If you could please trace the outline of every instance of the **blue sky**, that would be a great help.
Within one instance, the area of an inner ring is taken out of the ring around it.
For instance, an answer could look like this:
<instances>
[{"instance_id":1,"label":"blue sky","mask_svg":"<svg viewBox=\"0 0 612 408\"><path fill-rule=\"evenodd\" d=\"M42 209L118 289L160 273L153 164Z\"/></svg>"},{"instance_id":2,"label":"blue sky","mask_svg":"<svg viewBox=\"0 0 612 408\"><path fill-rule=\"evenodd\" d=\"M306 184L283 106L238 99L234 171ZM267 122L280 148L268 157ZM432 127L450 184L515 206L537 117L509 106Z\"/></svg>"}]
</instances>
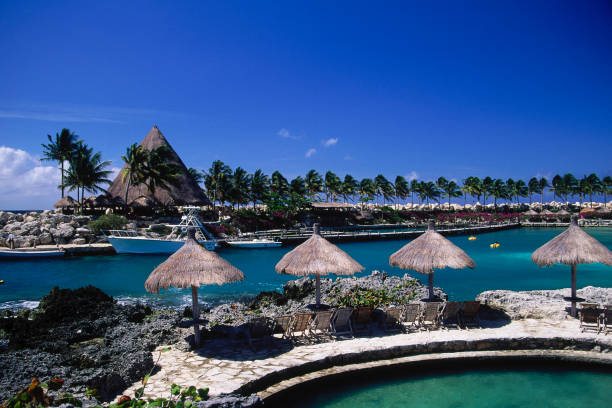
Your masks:
<instances>
[{"instance_id":1,"label":"blue sky","mask_svg":"<svg viewBox=\"0 0 612 408\"><path fill-rule=\"evenodd\" d=\"M393 179L398 174L430 179L441 175L459 180L469 175L523 178L560 172L612 174L612 3L606 1L400 2L213 2L193 1L17 2L0 0L0 79L0 208L49 207L56 199L53 164L36 162L46 135L67 126L120 168L120 156L128 145L141 140L156 123L188 166L207 168L216 158L251 171L261 168L269 173L278 169L290 178L313 168L351 174L359 178L382 173Z\"/></svg>"}]
</instances>

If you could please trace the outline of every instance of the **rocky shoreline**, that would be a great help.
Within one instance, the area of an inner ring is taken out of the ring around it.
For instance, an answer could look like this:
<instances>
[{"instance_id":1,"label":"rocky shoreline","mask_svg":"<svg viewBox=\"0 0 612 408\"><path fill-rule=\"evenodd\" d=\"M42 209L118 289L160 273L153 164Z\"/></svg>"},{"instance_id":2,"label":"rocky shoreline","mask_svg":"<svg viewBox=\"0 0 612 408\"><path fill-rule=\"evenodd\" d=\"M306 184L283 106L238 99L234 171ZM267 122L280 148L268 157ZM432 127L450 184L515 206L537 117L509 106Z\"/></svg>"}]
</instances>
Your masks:
<instances>
[{"instance_id":1,"label":"rocky shoreline","mask_svg":"<svg viewBox=\"0 0 612 408\"><path fill-rule=\"evenodd\" d=\"M99 241L87 227L88 222L92 220L92 216L76 215L67 215L48 210L41 212L31 212L24 214L0 211L0 246L9 247L7 240L11 233L14 237L14 248L25 248L40 245L60 245L71 244L80 245L94 243Z\"/></svg>"},{"instance_id":2,"label":"rocky shoreline","mask_svg":"<svg viewBox=\"0 0 612 408\"><path fill-rule=\"evenodd\" d=\"M96 389L100 399L89 403L111 401L133 384L155 369L153 350L162 346L172 345L175 349L189 350L192 337L189 321L189 310L154 310L142 305L122 306L98 289L91 286L75 290L55 289L43 298L36 309L23 309L17 312L5 310L0 315L0 401L4 401L29 383L34 376L44 381L59 377L65 381L61 392L70 392L76 397L84 398L88 390ZM248 301L221 305L201 313L204 338L236 338L244 335L247 322L255 316L273 316L308 311L314 302L314 281L308 277L286 283L282 292L263 292ZM499 290L483 292L477 297L484 305L483 312L487 320L512 319L539 319L560 321L569 318L566 310L568 303L563 299L570 289L517 292ZM398 277L375 271L371 275L359 278L322 279L321 285L323 302L334 306L351 300L343 295L349 293L376 293L384 303L393 303L402 300L416 301L427 297L427 288L409 275ZM612 288L587 287L578 291L578 295L590 302L612 304ZM222 396L220 400L231 401L231 405L220 405L216 397L208 401L201 407L228 406L257 406L261 402L255 397ZM443 300L448 296L439 288L435 288L436 295Z\"/></svg>"}]
</instances>

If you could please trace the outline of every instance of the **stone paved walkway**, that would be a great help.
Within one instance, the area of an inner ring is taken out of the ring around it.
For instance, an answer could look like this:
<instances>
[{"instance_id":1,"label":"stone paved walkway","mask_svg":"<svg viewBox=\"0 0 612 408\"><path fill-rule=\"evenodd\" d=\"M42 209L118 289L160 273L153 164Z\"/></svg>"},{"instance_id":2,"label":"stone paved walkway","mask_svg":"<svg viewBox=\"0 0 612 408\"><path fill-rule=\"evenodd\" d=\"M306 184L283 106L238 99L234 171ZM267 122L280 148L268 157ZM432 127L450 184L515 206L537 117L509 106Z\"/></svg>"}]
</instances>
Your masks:
<instances>
[{"instance_id":1,"label":"stone paved walkway","mask_svg":"<svg viewBox=\"0 0 612 408\"><path fill-rule=\"evenodd\" d=\"M267 375L278 373L279 381L296 374L289 372L307 363L336 364L347 364L362 361L390 358L429 352L482 350L493 349L502 340L511 346L515 344L527 344L532 339L554 342L558 340L568 343L591 343L594 351L607 353L612 347L612 335L596 334L592 332L581 333L576 320L567 320L560 322L527 319L515 321L499 327L464 330L451 329L389 335L381 333L371 336L329 342L294 344L275 339L269 344L260 344L252 351L246 342L232 341L225 339L206 342L198 351L184 352L172 347L159 347L152 355L160 369L150 377L145 393L145 397L169 396L170 384L175 383L183 387L193 385L199 388L208 387L211 395L215 395L245 390L249 385ZM131 396L142 384L136 383L123 394ZM388 357L383 356L386 351L390 352Z\"/></svg>"}]
</instances>

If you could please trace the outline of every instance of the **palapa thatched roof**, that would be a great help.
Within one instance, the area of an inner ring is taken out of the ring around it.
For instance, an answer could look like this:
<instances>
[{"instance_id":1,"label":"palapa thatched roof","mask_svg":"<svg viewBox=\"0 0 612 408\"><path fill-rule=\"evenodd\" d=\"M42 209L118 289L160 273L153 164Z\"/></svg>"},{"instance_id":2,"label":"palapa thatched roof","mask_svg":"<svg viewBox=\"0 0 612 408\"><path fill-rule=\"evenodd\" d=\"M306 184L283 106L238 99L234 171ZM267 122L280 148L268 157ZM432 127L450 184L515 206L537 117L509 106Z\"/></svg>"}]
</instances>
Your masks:
<instances>
[{"instance_id":1,"label":"palapa thatched roof","mask_svg":"<svg viewBox=\"0 0 612 408\"><path fill-rule=\"evenodd\" d=\"M587 207L580 210L579 214L583 215L584 214L595 213L596 211L595 209L588 207Z\"/></svg>"},{"instance_id":2,"label":"palapa thatched roof","mask_svg":"<svg viewBox=\"0 0 612 408\"><path fill-rule=\"evenodd\" d=\"M572 214L564 209L562 209L559 211L554 215L561 216L568 216Z\"/></svg>"},{"instance_id":3,"label":"palapa thatched roof","mask_svg":"<svg viewBox=\"0 0 612 408\"><path fill-rule=\"evenodd\" d=\"M532 209L530 209L522 214L522 216L536 216L541 215Z\"/></svg>"},{"instance_id":4,"label":"palapa thatched roof","mask_svg":"<svg viewBox=\"0 0 612 408\"><path fill-rule=\"evenodd\" d=\"M341 209L345 208L350 209L354 208L354 206L348 203L338 202L313 202L311 206L315 208L328 209Z\"/></svg>"},{"instance_id":5,"label":"palapa thatched roof","mask_svg":"<svg viewBox=\"0 0 612 408\"><path fill-rule=\"evenodd\" d=\"M595 263L602 263L612 267L612 252L605 246L582 230L577 224L577 217L573 216L569 228L533 252L531 257L532 261L540 266L550 266L557 263L569 265L573 265Z\"/></svg>"},{"instance_id":6,"label":"palapa thatched roof","mask_svg":"<svg viewBox=\"0 0 612 408\"><path fill-rule=\"evenodd\" d=\"M555 213L554 213L549 210L546 209L544 210L539 214L542 215L548 216L552 215L555 215Z\"/></svg>"},{"instance_id":7,"label":"palapa thatched roof","mask_svg":"<svg viewBox=\"0 0 612 408\"><path fill-rule=\"evenodd\" d=\"M142 196L130 202L129 206L136 208L150 208L158 206L158 202L157 204L153 199L148 196Z\"/></svg>"},{"instance_id":8,"label":"palapa thatched roof","mask_svg":"<svg viewBox=\"0 0 612 408\"><path fill-rule=\"evenodd\" d=\"M288 274L296 276L321 275L333 274L340 275L351 275L355 273L363 271L364 267L357 262L349 255L335 245L328 241L320 235L318 224L315 224L314 233L309 239L286 254L282 258L277 264L275 268L276 272L282 274Z\"/></svg>"},{"instance_id":9,"label":"palapa thatched roof","mask_svg":"<svg viewBox=\"0 0 612 408\"><path fill-rule=\"evenodd\" d=\"M197 287L201 285L223 284L244 280L244 273L232 265L213 251L207 250L195 241L191 235L182 247L154 270L146 280L145 287L148 292L158 293L160 289L166 289L170 287L184 288Z\"/></svg>"},{"instance_id":10,"label":"palapa thatched roof","mask_svg":"<svg viewBox=\"0 0 612 408\"><path fill-rule=\"evenodd\" d=\"M52 206L56 207L54 208L68 208L76 206L78 202L71 197L69 196L65 196L62 198Z\"/></svg>"},{"instance_id":11,"label":"palapa thatched roof","mask_svg":"<svg viewBox=\"0 0 612 408\"><path fill-rule=\"evenodd\" d=\"M475 262L460 248L434 230L432 221L430 221L428 229L420 236L407 244L399 250L390 256L389 261L390 265L404 269L413 270L425 274L429 274L435 269L440 269L448 267L455 269L470 268L475 268Z\"/></svg>"},{"instance_id":12,"label":"palapa thatched roof","mask_svg":"<svg viewBox=\"0 0 612 408\"><path fill-rule=\"evenodd\" d=\"M207 205L211 203L208 198L200 187L189 173L187 168L158 128L154 126L141 143L140 145L148 150L152 150L161 146L165 146L169 148L171 157L169 161L179 168L178 182L176 186L170 186L167 188L157 188L154 194L150 193L145 185L130 186L128 197L128 204L137 199L143 196L149 196L156 202L162 205ZM124 165L108 190L109 195L120 198L124 201L127 184L122 182L122 173L126 166Z\"/></svg>"}]
</instances>

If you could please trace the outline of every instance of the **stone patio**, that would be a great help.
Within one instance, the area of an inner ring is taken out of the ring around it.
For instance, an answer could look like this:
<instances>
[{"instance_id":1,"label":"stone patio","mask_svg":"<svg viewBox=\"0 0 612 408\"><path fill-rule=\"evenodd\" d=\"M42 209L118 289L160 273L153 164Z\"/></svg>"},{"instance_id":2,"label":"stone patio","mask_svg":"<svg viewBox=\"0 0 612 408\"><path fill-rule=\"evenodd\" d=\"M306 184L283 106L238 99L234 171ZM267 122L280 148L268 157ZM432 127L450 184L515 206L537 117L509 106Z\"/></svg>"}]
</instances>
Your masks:
<instances>
[{"instance_id":1,"label":"stone patio","mask_svg":"<svg viewBox=\"0 0 612 408\"><path fill-rule=\"evenodd\" d=\"M586 351L612 363L612 336L590 332L581 333L577 320L555 321L527 319L504 323L487 321L484 328L464 330L454 329L391 334L375 331L373 335L344 340L319 342L310 344L305 340L294 344L275 338L268 343L256 344L254 350L250 349L246 341L218 339L205 342L199 350L184 352L172 346L159 347L152 353L159 369L149 378L144 397L168 397L171 383L186 387L193 385L199 388L208 387L211 395L230 393L250 393L273 389L276 384L295 378L312 376L312 373L355 364L385 364L385 360L440 353L462 353L475 351L524 350L579 350L582 354ZM132 397L135 390L143 386L137 382L123 393Z\"/></svg>"}]
</instances>

